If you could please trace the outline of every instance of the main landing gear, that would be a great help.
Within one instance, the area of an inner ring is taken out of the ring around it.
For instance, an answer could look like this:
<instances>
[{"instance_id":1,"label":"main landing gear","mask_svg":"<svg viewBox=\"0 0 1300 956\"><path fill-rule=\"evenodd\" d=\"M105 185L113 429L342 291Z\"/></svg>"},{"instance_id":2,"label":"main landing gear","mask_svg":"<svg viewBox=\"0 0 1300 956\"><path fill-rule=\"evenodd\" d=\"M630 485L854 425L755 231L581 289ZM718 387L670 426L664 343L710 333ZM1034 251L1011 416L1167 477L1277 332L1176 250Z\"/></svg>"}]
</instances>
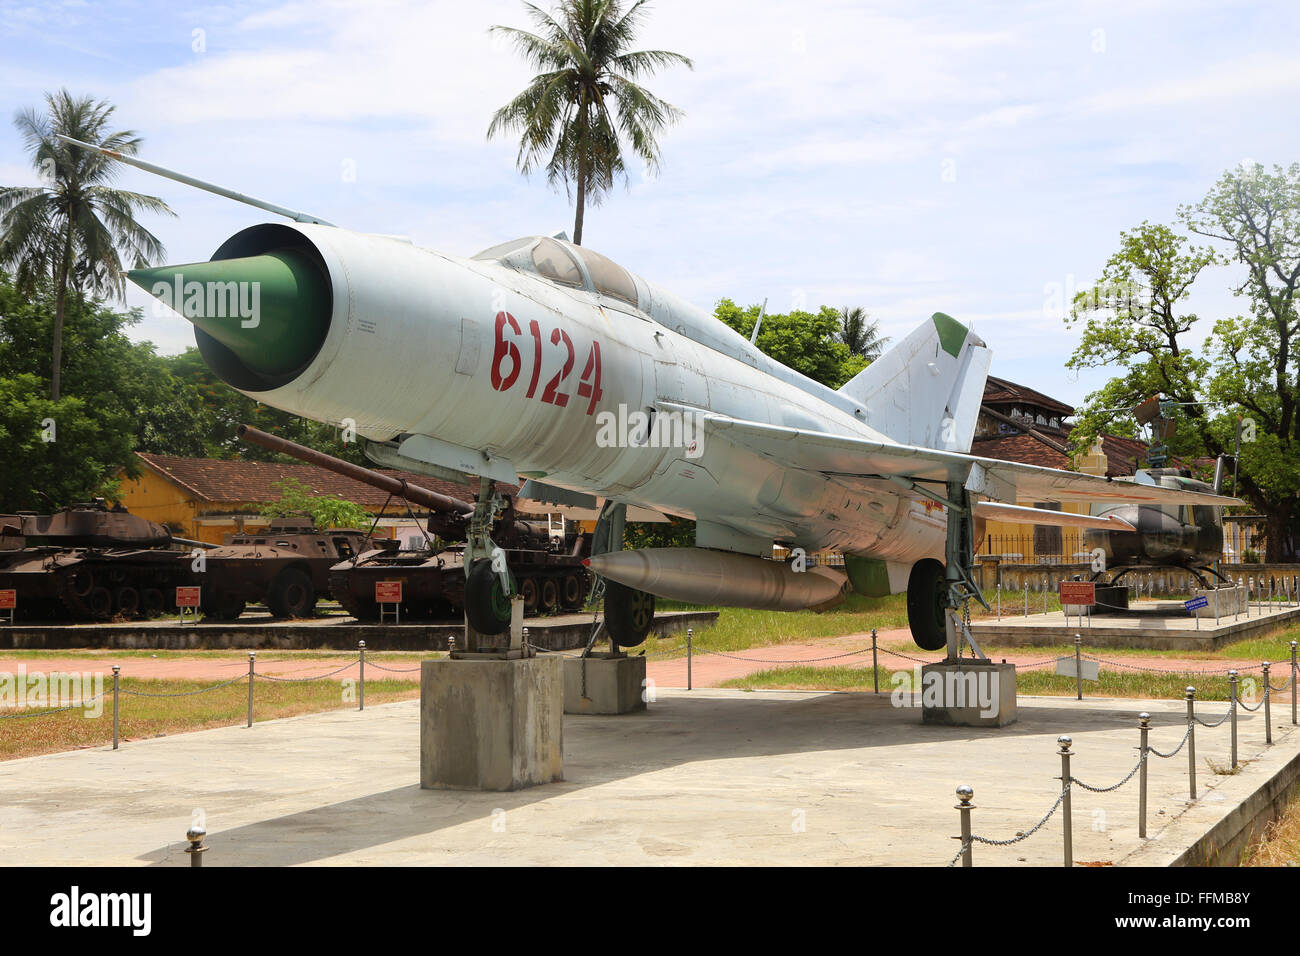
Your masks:
<instances>
[{"instance_id":1,"label":"main landing gear","mask_svg":"<svg viewBox=\"0 0 1300 956\"><path fill-rule=\"evenodd\" d=\"M910 572L907 593L907 605L909 625L915 643L924 650L937 650L947 647L949 660L960 659L962 642L969 643L979 657L984 657L969 633L968 601L975 599L987 609L988 605L970 573L974 551L974 509L970 493L961 481L949 480L944 497L911 482L911 489L943 505L947 516L947 533L944 563L930 557L917 562Z\"/></svg>"}]
</instances>

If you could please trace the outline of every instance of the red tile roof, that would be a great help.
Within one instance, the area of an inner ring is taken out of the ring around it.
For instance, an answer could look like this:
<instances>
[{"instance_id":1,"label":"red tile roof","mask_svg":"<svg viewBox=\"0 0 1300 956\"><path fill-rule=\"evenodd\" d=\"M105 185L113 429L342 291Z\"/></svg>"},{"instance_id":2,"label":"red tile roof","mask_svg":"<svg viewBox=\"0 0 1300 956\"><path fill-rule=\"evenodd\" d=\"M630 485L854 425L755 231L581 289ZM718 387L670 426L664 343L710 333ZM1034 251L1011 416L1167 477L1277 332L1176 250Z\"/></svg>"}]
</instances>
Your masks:
<instances>
[{"instance_id":1,"label":"red tile roof","mask_svg":"<svg viewBox=\"0 0 1300 956\"><path fill-rule=\"evenodd\" d=\"M1070 459L1028 434L1021 433L978 439L972 443L971 454L979 456L1060 469L1070 469ZM1113 477L1132 476L1145 457L1147 444L1135 439L1112 436L1102 436L1103 450L1107 457L1107 475ZM1168 467L1177 467L1182 463L1171 458Z\"/></svg>"},{"instance_id":2,"label":"red tile roof","mask_svg":"<svg viewBox=\"0 0 1300 956\"><path fill-rule=\"evenodd\" d=\"M137 456L146 467L180 487L199 501L215 503L264 503L278 500L281 494L271 485L286 478L296 479L316 495L336 495L369 509L379 509L388 497L387 492L310 464L178 457L137 452ZM382 473L448 496L471 502L477 488L404 471L376 469ZM512 494L518 490L515 486L498 485L503 492Z\"/></svg>"},{"instance_id":3,"label":"red tile roof","mask_svg":"<svg viewBox=\"0 0 1300 956\"><path fill-rule=\"evenodd\" d=\"M1006 411L1000 406L1009 405L1030 405L1055 412L1058 417L1066 417L1074 414L1074 408L1033 389L990 375L986 379L983 403L994 406L1000 411Z\"/></svg>"}]
</instances>

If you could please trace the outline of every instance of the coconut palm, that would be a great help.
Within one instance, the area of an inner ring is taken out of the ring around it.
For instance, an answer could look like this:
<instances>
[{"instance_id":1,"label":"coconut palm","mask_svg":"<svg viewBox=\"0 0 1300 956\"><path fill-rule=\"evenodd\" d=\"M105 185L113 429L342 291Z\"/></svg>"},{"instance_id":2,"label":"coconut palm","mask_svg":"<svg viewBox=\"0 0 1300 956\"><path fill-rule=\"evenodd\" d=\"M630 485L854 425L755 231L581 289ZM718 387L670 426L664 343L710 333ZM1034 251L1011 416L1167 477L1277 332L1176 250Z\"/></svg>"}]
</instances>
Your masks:
<instances>
[{"instance_id":1,"label":"coconut palm","mask_svg":"<svg viewBox=\"0 0 1300 956\"><path fill-rule=\"evenodd\" d=\"M645 0L638 0L625 10L621 0L562 0L553 16L526 2L525 6L539 33L494 25L491 31L509 37L537 74L522 92L494 114L487 137L514 131L521 135L517 166L525 175L544 163L549 183L577 190L573 242L581 244L586 202L597 204L620 175L626 180L625 143L651 174L658 170L660 154L656 136L683 115L680 110L638 85L639 80L667 66L679 64L694 68L690 58L663 50L629 50L645 14Z\"/></svg>"},{"instance_id":2,"label":"coconut palm","mask_svg":"<svg viewBox=\"0 0 1300 956\"><path fill-rule=\"evenodd\" d=\"M869 362L878 358L889 339L879 335L878 322L869 320L868 314L860 307L851 308L846 306L841 309L841 325L840 340L848 347L851 352L864 358Z\"/></svg>"},{"instance_id":3,"label":"coconut palm","mask_svg":"<svg viewBox=\"0 0 1300 956\"><path fill-rule=\"evenodd\" d=\"M68 293L125 296L122 255L136 268L162 260L165 251L160 241L134 219L138 212L174 214L161 199L111 187L120 164L102 155L64 142L56 133L134 155L141 140L133 131L110 131L108 124L115 108L106 101L72 96L66 89L46 95L47 113L28 108L17 113L13 122L23 137L42 184L34 187L0 187L0 266L13 270L19 288L30 290L40 281L51 281L57 297L51 360L51 398L59 400L65 303Z\"/></svg>"}]
</instances>

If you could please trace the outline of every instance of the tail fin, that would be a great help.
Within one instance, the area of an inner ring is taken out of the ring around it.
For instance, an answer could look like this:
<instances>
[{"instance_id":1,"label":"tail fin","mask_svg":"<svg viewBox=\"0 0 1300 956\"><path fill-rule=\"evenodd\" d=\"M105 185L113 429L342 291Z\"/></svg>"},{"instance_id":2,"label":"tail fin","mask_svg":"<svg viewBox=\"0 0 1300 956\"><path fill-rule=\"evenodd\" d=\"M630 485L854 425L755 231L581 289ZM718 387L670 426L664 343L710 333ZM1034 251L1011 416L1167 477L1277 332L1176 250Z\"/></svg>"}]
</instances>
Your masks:
<instances>
[{"instance_id":1,"label":"tail fin","mask_svg":"<svg viewBox=\"0 0 1300 956\"><path fill-rule=\"evenodd\" d=\"M992 354L983 341L955 319L942 313L937 313L839 389L842 393L867 407L867 424L901 444L952 451L969 452Z\"/></svg>"}]
</instances>

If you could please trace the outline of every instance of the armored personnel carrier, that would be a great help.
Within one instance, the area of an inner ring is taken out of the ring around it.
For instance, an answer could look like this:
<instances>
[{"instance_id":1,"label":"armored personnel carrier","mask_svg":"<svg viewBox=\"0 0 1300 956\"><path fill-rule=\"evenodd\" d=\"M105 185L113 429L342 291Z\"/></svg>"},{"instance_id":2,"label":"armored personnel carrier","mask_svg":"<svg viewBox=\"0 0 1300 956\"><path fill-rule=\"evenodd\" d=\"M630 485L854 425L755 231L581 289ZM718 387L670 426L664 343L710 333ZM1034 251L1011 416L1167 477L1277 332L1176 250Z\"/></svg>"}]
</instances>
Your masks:
<instances>
[{"instance_id":1,"label":"armored personnel carrier","mask_svg":"<svg viewBox=\"0 0 1300 956\"><path fill-rule=\"evenodd\" d=\"M374 544L366 533L352 529L317 530L310 517L276 517L266 530L225 535L223 545L204 552L201 572L195 574L195 583L201 585L201 605L206 617L226 621L238 619L248 604L265 604L275 618L300 618L313 616L318 599L330 593L330 569L342 560L373 549Z\"/></svg>"}]
</instances>

